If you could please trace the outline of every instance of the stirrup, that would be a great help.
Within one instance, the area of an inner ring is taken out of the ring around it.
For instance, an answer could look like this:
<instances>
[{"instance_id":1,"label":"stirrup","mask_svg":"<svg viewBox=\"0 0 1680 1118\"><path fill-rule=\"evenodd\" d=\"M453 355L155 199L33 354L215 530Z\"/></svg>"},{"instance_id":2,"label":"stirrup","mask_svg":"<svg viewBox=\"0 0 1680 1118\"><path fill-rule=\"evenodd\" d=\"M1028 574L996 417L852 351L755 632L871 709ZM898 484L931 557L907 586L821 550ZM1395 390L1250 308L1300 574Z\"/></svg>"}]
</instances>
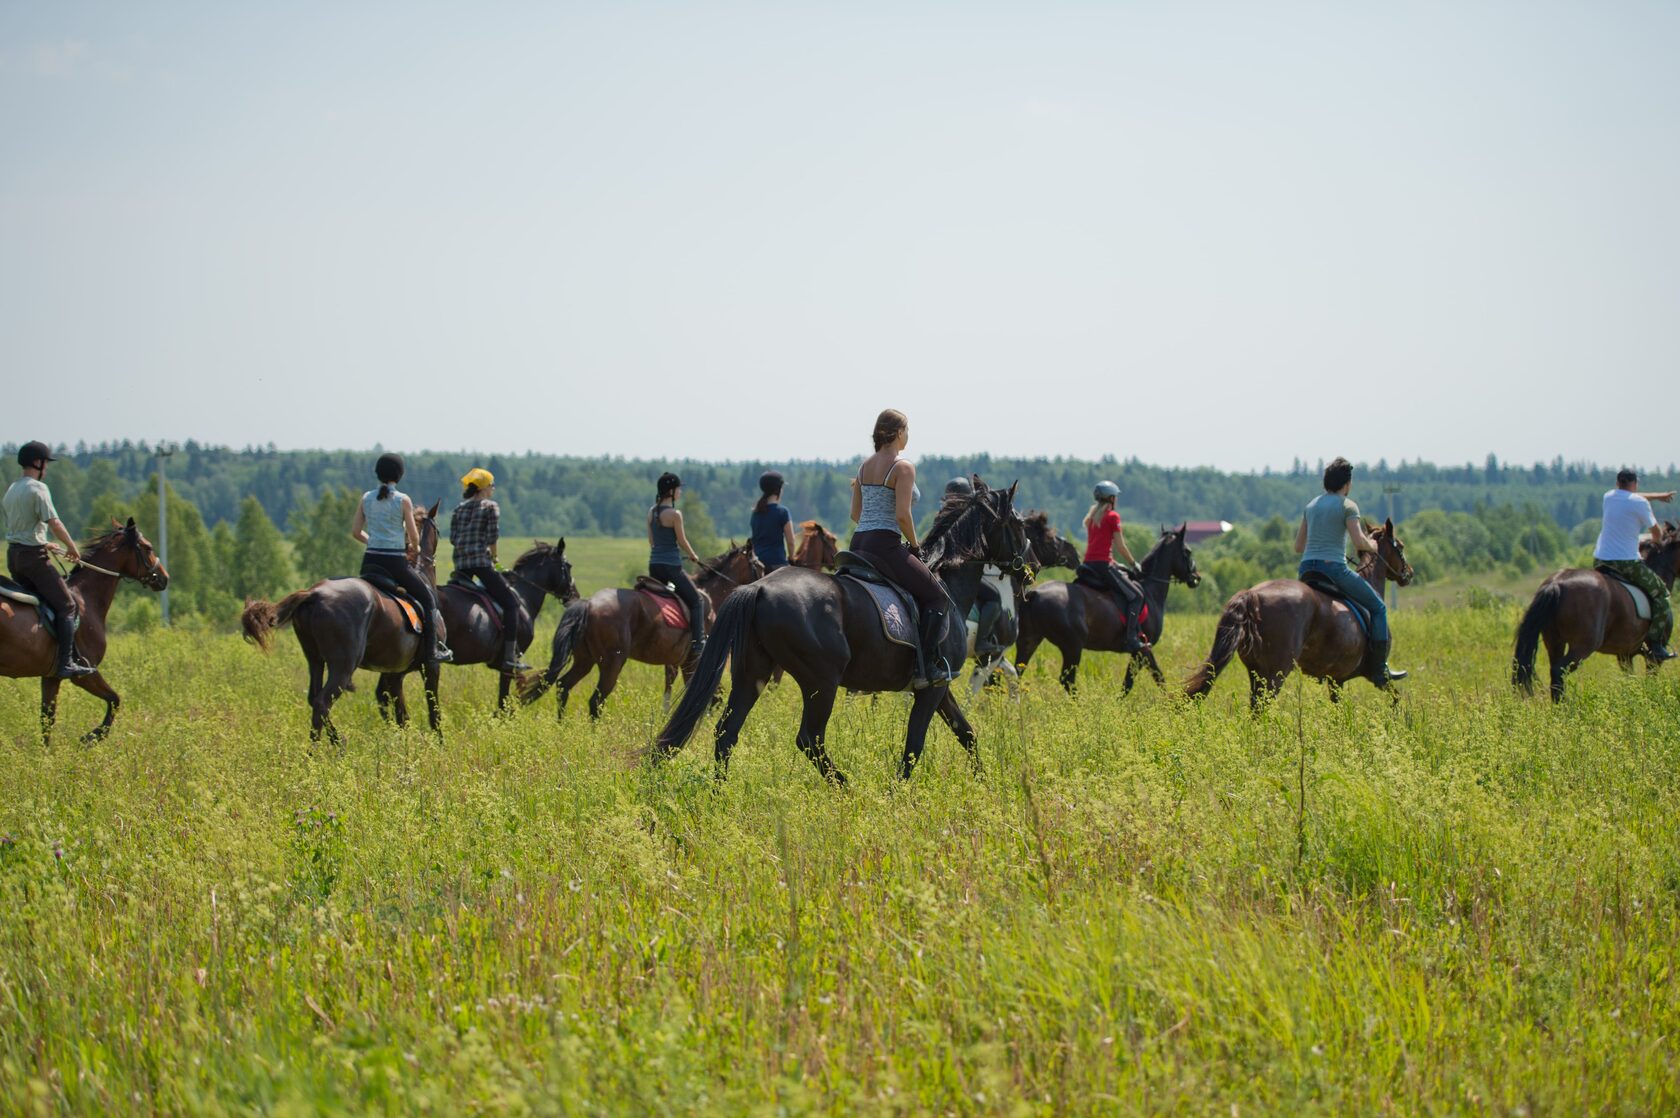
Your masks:
<instances>
[{"instance_id":1,"label":"stirrup","mask_svg":"<svg viewBox=\"0 0 1680 1118\"><path fill-rule=\"evenodd\" d=\"M74 657L57 665L53 674L55 678L64 679L79 678L97 674L98 668L78 658Z\"/></svg>"},{"instance_id":2,"label":"stirrup","mask_svg":"<svg viewBox=\"0 0 1680 1118\"><path fill-rule=\"evenodd\" d=\"M440 641L426 659L428 662L439 663L454 663L454 652Z\"/></svg>"}]
</instances>

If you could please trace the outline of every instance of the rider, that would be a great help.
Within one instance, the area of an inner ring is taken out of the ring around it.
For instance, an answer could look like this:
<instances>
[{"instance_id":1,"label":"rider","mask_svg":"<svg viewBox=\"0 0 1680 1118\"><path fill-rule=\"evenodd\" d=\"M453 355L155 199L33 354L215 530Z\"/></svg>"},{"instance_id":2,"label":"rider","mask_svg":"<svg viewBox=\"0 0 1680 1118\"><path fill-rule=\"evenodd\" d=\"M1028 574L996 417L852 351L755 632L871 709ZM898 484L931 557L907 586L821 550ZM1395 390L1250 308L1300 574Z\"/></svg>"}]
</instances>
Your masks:
<instances>
[{"instance_id":1,"label":"rider","mask_svg":"<svg viewBox=\"0 0 1680 1118\"><path fill-rule=\"evenodd\" d=\"M789 557L794 551L794 536L789 512L779 503L784 483L783 475L774 470L766 470L759 478L760 496L751 515L751 537L754 554L762 563L766 573L789 565Z\"/></svg>"},{"instance_id":2,"label":"rider","mask_svg":"<svg viewBox=\"0 0 1680 1118\"><path fill-rule=\"evenodd\" d=\"M498 670L506 674L528 671L530 666L521 659L518 643L521 602L495 565L499 530L499 505L489 497L495 486L494 476L486 469L475 467L462 477L463 490L462 501L452 511L450 534L455 571L465 578L476 578L502 610L503 651Z\"/></svg>"},{"instance_id":3,"label":"rider","mask_svg":"<svg viewBox=\"0 0 1680 1118\"><path fill-rule=\"evenodd\" d=\"M977 589L975 606L976 612L975 648L978 654L1002 652L1002 647L991 637L1004 613L1001 597L994 583L989 578L981 578ZM972 482L968 477L956 476L946 483L944 490L944 499L973 497L974 489Z\"/></svg>"},{"instance_id":4,"label":"rider","mask_svg":"<svg viewBox=\"0 0 1680 1118\"><path fill-rule=\"evenodd\" d=\"M857 524L849 549L868 557L881 571L915 599L920 613L918 678L912 682L918 689L951 681L956 674L939 649L950 602L943 588L916 553L916 532L911 510L915 486L915 464L900 456L909 439L908 417L893 408L879 414L872 433L875 452L864 460L852 484L851 519Z\"/></svg>"},{"instance_id":5,"label":"rider","mask_svg":"<svg viewBox=\"0 0 1680 1118\"><path fill-rule=\"evenodd\" d=\"M81 559L79 548L58 517L44 479L45 465L55 460L44 442L30 441L18 449L17 460L24 474L7 489L2 502L6 523L7 565L13 580L53 610L57 652L54 674L61 679L92 675L98 670L78 654L74 640L78 622L78 606L64 579L49 559L48 532L60 540L66 557L76 563Z\"/></svg>"},{"instance_id":6,"label":"rider","mask_svg":"<svg viewBox=\"0 0 1680 1118\"><path fill-rule=\"evenodd\" d=\"M681 565L683 553L699 567L703 562L687 540L682 513L674 507L681 495L682 483L678 475L665 471L657 481L656 504L648 510L648 537L650 548L648 571L651 578L670 584L688 609L691 635L691 655L699 656L705 640L706 602Z\"/></svg>"},{"instance_id":7,"label":"rider","mask_svg":"<svg viewBox=\"0 0 1680 1118\"><path fill-rule=\"evenodd\" d=\"M422 659L427 662L452 662L453 654L439 639L440 618L433 586L412 566L419 553L419 535L411 499L396 488L404 473L405 464L400 454L386 452L377 459L375 472L380 488L365 492L353 516L351 536L366 545L360 573L365 578L372 574L383 574L407 591L420 607L422 622Z\"/></svg>"},{"instance_id":8,"label":"rider","mask_svg":"<svg viewBox=\"0 0 1680 1118\"><path fill-rule=\"evenodd\" d=\"M1124 610L1124 629L1120 649L1124 652L1142 651L1150 646L1142 635L1141 612L1146 600L1128 571L1121 568L1113 558L1117 551L1131 569L1138 567L1124 539L1122 520L1116 509L1119 487L1113 481L1103 480L1094 487L1094 501L1083 522L1088 539L1081 569L1114 592Z\"/></svg>"},{"instance_id":9,"label":"rider","mask_svg":"<svg viewBox=\"0 0 1680 1118\"><path fill-rule=\"evenodd\" d=\"M1664 531L1650 509L1649 500L1671 501L1675 495L1674 491L1639 495L1637 471L1624 468L1617 473L1616 488L1604 494L1601 531L1594 550L1595 564L1609 567L1645 592L1650 601L1651 617L1646 639L1647 656L1658 662L1673 658L1676 654L1666 646L1674 623L1668 589L1657 575L1641 558L1639 552L1639 533L1648 528L1653 544L1661 543Z\"/></svg>"},{"instance_id":10,"label":"rider","mask_svg":"<svg viewBox=\"0 0 1680 1118\"><path fill-rule=\"evenodd\" d=\"M1406 677L1407 672L1390 669L1387 662L1391 644L1385 604L1373 587L1349 566L1346 555L1346 542L1351 539L1357 551L1378 553L1378 545L1364 529L1358 506L1348 497L1354 467L1339 455L1330 462L1323 475L1323 492L1307 504L1296 536L1295 551L1301 555L1297 574L1317 572L1327 576L1348 599L1361 607L1370 617L1366 659L1360 671L1380 687Z\"/></svg>"}]
</instances>

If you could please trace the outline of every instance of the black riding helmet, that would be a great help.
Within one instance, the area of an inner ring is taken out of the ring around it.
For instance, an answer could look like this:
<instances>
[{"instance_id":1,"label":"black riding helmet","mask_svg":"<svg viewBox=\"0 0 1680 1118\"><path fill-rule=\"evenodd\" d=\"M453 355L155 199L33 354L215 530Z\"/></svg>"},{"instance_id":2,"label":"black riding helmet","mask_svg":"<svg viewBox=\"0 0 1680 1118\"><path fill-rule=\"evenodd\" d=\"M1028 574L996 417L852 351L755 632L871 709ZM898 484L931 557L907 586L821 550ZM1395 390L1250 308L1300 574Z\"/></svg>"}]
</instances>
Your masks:
<instances>
[{"instance_id":1,"label":"black riding helmet","mask_svg":"<svg viewBox=\"0 0 1680 1118\"><path fill-rule=\"evenodd\" d=\"M783 491L784 477L780 472L775 470L767 470L761 474L758 480L760 490L764 495L769 496L779 495Z\"/></svg>"},{"instance_id":2,"label":"black riding helmet","mask_svg":"<svg viewBox=\"0 0 1680 1118\"><path fill-rule=\"evenodd\" d=\"M376 479L383 483L392 484L400 481L404 475L405 465L402 455L392 452L381 454L376 463L375 469Z\"/></svg>"},{"instance_id":3,"label":"black riding helmet","mask_svg":"<svg viewBox=\"0 0 1680 1118\"><path fill-rule=\"evenodd\" d=\"M50 454L50 448L44 443L40 441L31 441L20 446L17 452L17 461L20 466L26 468L31 468L40 463L58 461Z\"/></svg>"},{"instance_id":4,"label":"black riding helmet","mask_svg":"<svg viewBox=\"0 0 1680 1118\"><path fill-rule=\"evenodd\" d=\"M657 497L662 500L676 492L682 485L680 477L672 472L664 472L657 480Z\"/></svg>"}]
</instances>

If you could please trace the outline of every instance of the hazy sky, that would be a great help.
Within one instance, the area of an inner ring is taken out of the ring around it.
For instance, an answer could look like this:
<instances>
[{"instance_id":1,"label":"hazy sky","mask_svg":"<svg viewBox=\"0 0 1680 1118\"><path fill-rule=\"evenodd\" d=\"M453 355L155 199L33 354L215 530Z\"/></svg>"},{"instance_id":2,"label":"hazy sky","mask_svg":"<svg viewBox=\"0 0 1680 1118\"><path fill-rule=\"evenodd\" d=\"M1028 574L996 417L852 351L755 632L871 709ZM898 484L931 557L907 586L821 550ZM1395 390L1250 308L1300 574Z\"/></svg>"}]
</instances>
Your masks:
<instances>
[{"instance_id":1,"label":"hazy sky","mask_svg":"<svg viewBox=\"0 0 1680 1118\"><path fill-rule=\"evenodd\" d=\"M589 4L46 4L0 4L0 355L9 406L0 441L191 437L237 445L464 448L718 458L852 455L883 405L910 413L913 451L1123 456L1245 469L1322 457L1670 462L1680 454L1663 418L1680 380L1680 3L1608 3Z\"/></svg>"}]
</instances>

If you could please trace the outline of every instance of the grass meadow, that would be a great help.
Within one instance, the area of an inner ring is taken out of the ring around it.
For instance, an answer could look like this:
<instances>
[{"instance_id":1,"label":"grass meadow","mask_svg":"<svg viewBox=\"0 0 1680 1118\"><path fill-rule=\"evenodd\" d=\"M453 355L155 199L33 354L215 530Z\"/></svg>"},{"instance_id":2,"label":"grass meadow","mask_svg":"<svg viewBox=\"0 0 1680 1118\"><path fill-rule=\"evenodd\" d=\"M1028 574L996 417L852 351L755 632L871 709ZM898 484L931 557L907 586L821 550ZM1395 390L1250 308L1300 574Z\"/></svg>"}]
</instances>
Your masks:
<instances>
[{"instance_id":1,"label":"grass meadow","mask_svg":"<svg viewBox=\"0 0 1680 1118\"><path fill-rule=\"evenodd\" d=\"M67 692L58 740L44 751L35 732L35 684L0 685L0 1113L779 1114L1666 1114L1680 1109L1680 731L1680 673L1623 678L1608 661L1582 671L1564 708L1513 695L1506 683L1516 608L1491 601L1398 614L1396 663L1415 673L1398 708L1360 684L1339 707L1293 680L1273 709L1250 718L1239 668L1196 707L1144 685L1121 700L1117 656L1090 657L1076 699L1054 687L1055 652L1033 666L1023 702L987 694L968 705L983 738L979 775L940 726L912 783L893 780L905 715L903 697L851 698L836 711L829 746L855 783L843 793L824 786L793 744L799 700L790 681L765 696L746 727L728 782L716 783L703 742L657 770L636 763L660 718L655 671L633 669L595 726L577 701L559 723L552 697L506 721L491 717L495 676L480 668L445 671L446 738L380 724L368 676L337 708L345 748L308 747L302 658L288 634L269 657L231 636L175 631L117 638L106 667L126 701L109 741L76 744L101 711L85 694ZM1209 646L1213 618L1170 616L1161 659L1181 678Z\"/></svg>"}]
</instances>

